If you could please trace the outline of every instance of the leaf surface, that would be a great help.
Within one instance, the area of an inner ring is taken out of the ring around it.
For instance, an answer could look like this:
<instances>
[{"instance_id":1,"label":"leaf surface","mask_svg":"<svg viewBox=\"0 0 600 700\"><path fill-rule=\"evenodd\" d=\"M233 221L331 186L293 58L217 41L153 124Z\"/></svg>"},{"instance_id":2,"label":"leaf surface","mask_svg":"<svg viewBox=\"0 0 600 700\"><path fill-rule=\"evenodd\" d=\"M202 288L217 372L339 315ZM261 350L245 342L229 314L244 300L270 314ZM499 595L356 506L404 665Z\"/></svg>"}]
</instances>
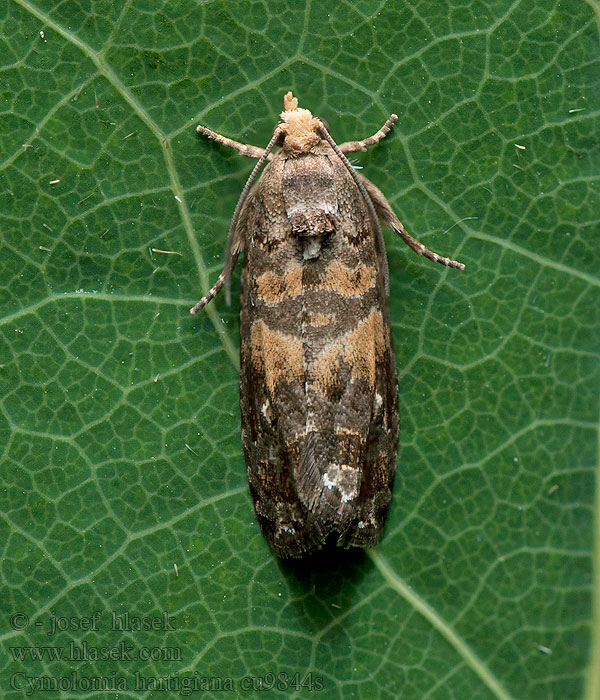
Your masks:
<instances>
[{"instance_id":1,"label":"leaf surface","mask_svg":"<svg viewBox=\"0 0 600 700\"><path fill-rule=\"evenodd\" d=\"M600 201L598 2L535 0L524 2L275 2L56 2L9 0L0 9L2 119L0 129L0 493L2 686L7 698L20 697L36 678L66 679L52 697L175 697L195 682L209 696L247 697L400 698L404 700L594 700L600 694L600 623L592 624L593 599L600 600L594 497L597 471L600 319L598 232ZM238 400L239 272L234 278L231 308L220 298L194 319L187 311L220 274L229 222L252 162L195 134L196 123L262 147L267 143L289 88L314 113L326 118L338 143L373 134L392 111L401 117L386 141L353 159L389 198L407 229L432 249L467 263L464 274L429 264L386 231L391 281L390 311L400 378L401 432L397 482L386 534L377 551L340 553L289 565L273 558L254 520L241 448ZM158 618L154 630L110 629L112 613ZM103 659L89 649L122 649ZM85 687L95 677L114 684ZM39 684L31 697L49 697Z\"/></svg>"}]
</instances>

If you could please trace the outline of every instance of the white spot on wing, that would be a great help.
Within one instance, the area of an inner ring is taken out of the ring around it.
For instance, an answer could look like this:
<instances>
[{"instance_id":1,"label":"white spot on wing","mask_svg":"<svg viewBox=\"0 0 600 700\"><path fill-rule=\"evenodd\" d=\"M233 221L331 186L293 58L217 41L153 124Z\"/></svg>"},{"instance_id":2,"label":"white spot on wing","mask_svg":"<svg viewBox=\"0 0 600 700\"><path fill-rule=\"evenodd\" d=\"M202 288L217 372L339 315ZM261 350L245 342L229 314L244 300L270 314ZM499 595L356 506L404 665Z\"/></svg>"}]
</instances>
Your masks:
<instances>
[{"instance_id":1,"label":"white spot on wing","mask_svg":"<svg viewBox=\"0 0 600 700\"><path fill-rule=\"evenodd\" d=\"M346 465L340 465L332 464L323 475L322 479L324 487L329 489L336 488L341 493L341 502L344 503L354 499L358 494L358 479L359 473L356 468Z\"/></svg>"}]
</instances>

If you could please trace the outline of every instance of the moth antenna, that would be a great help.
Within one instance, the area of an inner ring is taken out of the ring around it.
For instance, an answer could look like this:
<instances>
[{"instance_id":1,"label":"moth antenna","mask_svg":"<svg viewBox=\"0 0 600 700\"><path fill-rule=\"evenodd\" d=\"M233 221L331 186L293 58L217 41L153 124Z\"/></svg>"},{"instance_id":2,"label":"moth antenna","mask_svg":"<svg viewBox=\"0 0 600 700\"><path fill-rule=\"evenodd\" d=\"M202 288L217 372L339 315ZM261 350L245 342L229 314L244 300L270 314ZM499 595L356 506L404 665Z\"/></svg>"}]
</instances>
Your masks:
<instances>
[{"instance_id":1,"label":"moth antenna","mask_svg":"<svg viewBox=\"0 0 600 700\"><path fill-rule=\"evenodd\" d=\"M226 296L229 302L230 295L229 288L230 278L238 258L239 251L233 251L234 245L235 232L241 211L249 191L253 184L260 170L268 158L271 151L281 136L281 129L278 125L274 131L272 136L263 153L255 165L243 189L234 212L228 236L228 240L226 256L226 264L223 272L224 276L224 282L226 289Z\"/></svg>"},{"instance_id":2,"label":"moth antenna","mask_svg":"<svg viewBox=\"0 0 600 700\"><path fill-rule=\"evenodd\" d=\"M190 314L194 315L207 304L213 299L215 298L223 286L224 282L224 273L222 272L216 282L206 295L201 298L190 310Z\"/></svg>"},{"instance_id":3,"label":"moth antenna","mask_svg":"<svg viewBox=\"0 0 600 700\"><path fill-rule=\"evenodd\" d=\"M234 250L235 232L241 211L249 191L255 180L261 167L262 167L268 158L271 151L276 144L281 135L281 128L277 127L265 149L252 171L243 189L234 212L228 235L225 267L214 286L210 289L208 293L203 297L189 310L193 316L216 296L225 285L227 305L230 303L230 292L229 285L231 276L239 255L240 250Z\"/></svg>"},{"instance_id":4,"label":"moth antenna","mask_svg":"<svg viewBox=\"0 0 600 700\"><path fill-rule=\"evenodd\" d=\"M363 197L376 228L376 232L377 242L383 252L382 257L386 268L383 270L384 276L385 294L389 296L389 274L387 264L387 259L385 253L383 238L377 214L370 198L352 165L330 135L325 127L321 126L317 130L320 135L326 140L343 163L353 179Z\"/></svg>"}]
</instances>

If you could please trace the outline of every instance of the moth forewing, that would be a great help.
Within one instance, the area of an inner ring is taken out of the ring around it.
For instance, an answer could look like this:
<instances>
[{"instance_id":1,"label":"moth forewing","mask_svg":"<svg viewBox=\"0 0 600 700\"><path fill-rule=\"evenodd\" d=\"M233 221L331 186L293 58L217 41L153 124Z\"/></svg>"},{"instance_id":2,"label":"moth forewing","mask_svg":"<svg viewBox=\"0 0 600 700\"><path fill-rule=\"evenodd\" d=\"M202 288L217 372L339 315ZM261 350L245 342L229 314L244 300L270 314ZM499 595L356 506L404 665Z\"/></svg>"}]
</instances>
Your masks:
<instances>
[{"instance_id":1,"label":"moth forewing","mask_svg":"<svg viewBox=\"0 0 600 700\"><path fill-rule=\"evenodd\" d=\"M232 141L202 127L197 130L258 160L237 204L229 234L225 270L211 291L191 309L192 314L209 302L228 281L240 251L245 250L242 274L240 389L243 443L251 494L259 524L275 552L282 557L298 557L320 547L330 538L343 546L372 546L381 538L394 482L399 424L397 378L389 320L387 262L378 218L398 232L415 251L456 267L463 266L428 250L406 233L379 189L354 171L344 154L371 146L386 135L397 118L393 114L381 130L366 140L336 145L322 121L300 107L290 91L284 98L285 109L266 150ZM269 160L259 180L251 187L261 166ZM275 154L270 152L277 143L282 146Z\"/></svg>"}]
</instances>

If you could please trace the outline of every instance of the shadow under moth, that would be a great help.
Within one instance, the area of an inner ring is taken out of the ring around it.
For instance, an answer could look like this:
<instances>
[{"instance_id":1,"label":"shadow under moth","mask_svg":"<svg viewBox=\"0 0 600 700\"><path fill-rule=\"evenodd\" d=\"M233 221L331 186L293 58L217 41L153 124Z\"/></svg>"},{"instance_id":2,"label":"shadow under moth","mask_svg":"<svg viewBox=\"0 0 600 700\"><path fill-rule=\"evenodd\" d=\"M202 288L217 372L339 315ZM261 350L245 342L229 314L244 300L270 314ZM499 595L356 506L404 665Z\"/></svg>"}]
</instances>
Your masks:
<instances>
[{"instance_id":1,"label":"shadow under moth","mask_svg":"<svg viewBox=\"0 0 600 700\"><path fill-rule=\"evenodd\" d=\"M236 142L199 125L196 131L257 161L237 204L229 232L224 269L213 288L189 311L194 314L213 299L224 285L229 302L229 283L240 252L245 251L242 271L240 389L243 446L256 517L267 540L279 557L300 557L333 540L340 546L375 546L382 534L394 482L399 427L397 374L388 312L389 276L380 222L398 234L416 253L447 266L464 270L464 265L429 250L406 232L381 191L352 167L345 154L364 150L384 138L398 118L393 113L378 132L365 140L336 144L325 121L300 107L290 91L284 96L284 110L265 149ZM266 162L261 178L254 182Z\"/></svg>"}]
</instances>

